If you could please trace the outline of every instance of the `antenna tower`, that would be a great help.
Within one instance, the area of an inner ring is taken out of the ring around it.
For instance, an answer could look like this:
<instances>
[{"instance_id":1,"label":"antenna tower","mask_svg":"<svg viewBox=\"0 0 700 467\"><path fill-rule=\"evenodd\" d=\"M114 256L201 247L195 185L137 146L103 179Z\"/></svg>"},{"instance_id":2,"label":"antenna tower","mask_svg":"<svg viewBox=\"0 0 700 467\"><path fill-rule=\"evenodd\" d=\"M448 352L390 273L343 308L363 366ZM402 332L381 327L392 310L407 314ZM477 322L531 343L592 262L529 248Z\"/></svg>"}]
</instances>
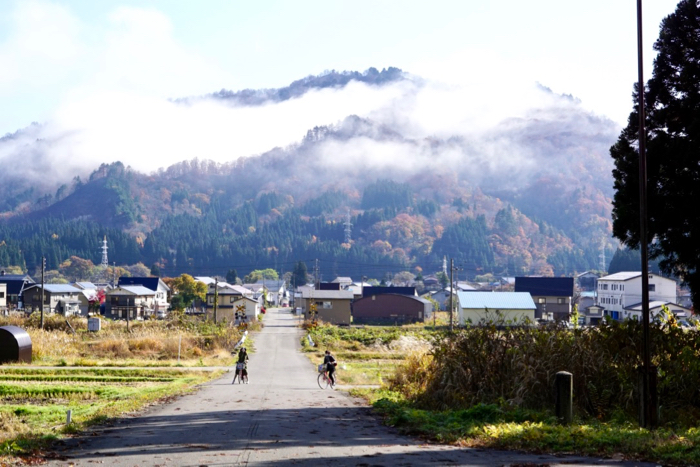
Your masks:
<instances>
[{"instance_id":1,"label":"antenna tower","mask_svg":"<svg viewBox=\"0 0 700 467\"><path fill-rule=\"evenodd\" d=\"M106 268L108 267L108 256L107 251L108 249L106 236L104 236L103 243L102 248L101 246L102 252L102 254L101 267Z\"/></svg>"},{"instance_id":2,"label":"antenna tower","mask_svg":"<svg viewBox=\"0 0 700 467\"><path fill-rule=\"evenodd\" d=\"M345 229L344 228L345 236L345 243L350 243L351 241L352 226L351 219L350 210L348 209L346 218L346 222L344 223Z\"/></svg>"}]
</instances>

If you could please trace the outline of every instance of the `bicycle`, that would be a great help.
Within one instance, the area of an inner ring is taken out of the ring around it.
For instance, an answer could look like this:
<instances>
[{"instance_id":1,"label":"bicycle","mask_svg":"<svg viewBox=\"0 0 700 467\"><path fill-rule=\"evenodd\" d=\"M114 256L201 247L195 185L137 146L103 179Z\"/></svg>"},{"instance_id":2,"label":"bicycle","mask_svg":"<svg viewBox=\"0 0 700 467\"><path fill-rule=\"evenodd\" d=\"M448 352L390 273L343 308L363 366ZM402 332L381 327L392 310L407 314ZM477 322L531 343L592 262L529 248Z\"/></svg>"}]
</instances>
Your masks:
<instances>
[{"instance_id":1,"label":"bicycle","mask_svg":"<svg viewBox=\"0 0 700 467\"><path fill-rule=\"evenodd\" d=\"M327 389L329 386L334 389L334 385L329 376L327 371L326 364L322 364L318 366L319 374L317 380L318 384L321 389Z\"/></svg>"},{"instance_id":2,"label":"bicycle","mask_svg":"<svg viewBox=\"0 0 700 467\"><path fill-rule=\"evenodd\" d=\"M237 379L239 384L248 384L248 378L247 374L248 373L244 374L245 367L245 363L237 363L236 366L236 371L233 380L231 384L235 384Z\"/></svg>"}]
</instances>

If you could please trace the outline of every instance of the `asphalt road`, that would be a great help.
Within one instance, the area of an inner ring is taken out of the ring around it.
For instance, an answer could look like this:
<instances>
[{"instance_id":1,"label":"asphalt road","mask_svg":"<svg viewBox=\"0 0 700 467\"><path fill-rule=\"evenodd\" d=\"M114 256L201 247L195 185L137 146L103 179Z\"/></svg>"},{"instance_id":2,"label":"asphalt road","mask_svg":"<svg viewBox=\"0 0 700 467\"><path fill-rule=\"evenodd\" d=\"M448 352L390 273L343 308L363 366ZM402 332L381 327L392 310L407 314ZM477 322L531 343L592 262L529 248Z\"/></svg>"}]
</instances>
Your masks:
<instances>
[{"instance_id":1,"label":"asphalt road","mask_svg":"<svg viewBox=\"0 0 700 467\"><path fill-rule=\"evenodd\" d=\"M569 456L554 456L430 445L400 435L382 424L363 403L340 391L322 390L317 387L315 367L299 351L302 332L297 326L298 321L287 312L271 309L265 319L265 327L255 338L255 351L249 361L250 385L231 385L233 372L203 386L198 392L150 409L136 416L124 418L59 444L55 451L61 458L48 462L53 466L93 466L97 464L116 466L214 466L315 465L360 466L464 465L479 466L510 465L574 465L654 466L649 463L637 463Z\"/></svg>"}]
</instances>

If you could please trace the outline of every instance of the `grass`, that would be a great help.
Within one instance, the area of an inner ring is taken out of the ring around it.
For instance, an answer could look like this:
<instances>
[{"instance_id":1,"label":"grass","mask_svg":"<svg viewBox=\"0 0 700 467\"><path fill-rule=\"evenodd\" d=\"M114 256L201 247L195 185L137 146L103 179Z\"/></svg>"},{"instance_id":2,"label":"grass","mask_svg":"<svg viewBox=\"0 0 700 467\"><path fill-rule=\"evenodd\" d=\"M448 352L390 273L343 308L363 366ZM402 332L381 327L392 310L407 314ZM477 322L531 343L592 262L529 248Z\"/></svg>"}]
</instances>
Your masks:
<instances>
[{"instance_id":1,"label":"grass","mask_svg":"<svg viewBox=\"0 0 700 467\"><path fill-rule=\"evenodd\" d=\"M127 413L139 410L148 405L163 399L189 392L197 385L219 376L222 372L170 369L107 369L95 368L67 369L39 369L15 367L0 369L0 464L12 461L13 457L30 456L45 448L60 436L81 431L90 426ZM72 424L66 425L66 419L68 409L72 414Z\"/></svg>"},{"instance_id":2,"label":"grass","mask_svg":"<svg viewBox=\"0 0 700 467\"><path fill-rule=\"evenodd\" d=\"M603 457L619 457L656 462L666 465L700 465L700 431L696 428L677 429L663 428L652 431L640 428L633 423L617 421L603 423L595 420L578 420L567 426L560 425L552 415L544 412L508 409L492 404L480 404L465 410L430 411L414 408L398 393L386 390L354 389L351 394L365 398L385 419L386 423L397 428L403 433L436 442L458 444L464 447L530 451L539 453L568 454Z\"/></svg>"}]
</instances>

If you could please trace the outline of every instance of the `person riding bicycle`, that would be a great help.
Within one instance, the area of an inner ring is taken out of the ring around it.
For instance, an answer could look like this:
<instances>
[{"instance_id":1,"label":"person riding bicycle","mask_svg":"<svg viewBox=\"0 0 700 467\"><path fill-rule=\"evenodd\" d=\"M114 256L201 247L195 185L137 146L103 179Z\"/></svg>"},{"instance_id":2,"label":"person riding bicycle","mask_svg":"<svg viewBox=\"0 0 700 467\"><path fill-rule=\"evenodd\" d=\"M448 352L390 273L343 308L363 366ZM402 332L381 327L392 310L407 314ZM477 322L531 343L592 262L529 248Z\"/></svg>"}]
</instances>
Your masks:
<instances>
[{"instance_id":1,"label":"person riding bicycle","mask_svg":"<svg viewBox=\"0 0 700 467\"><path fill-rule=\"evenodd\" d=\"M332 385L335 385L335 378L334 374L337 363L336 359L334 358L329 350L325 350L324 363L326 365L326 369Z\"/></svg>"},{"instance_id":2,"label":"person riding bicycle","mask_svg":"<svg viewBox=\"0 0 700 467\"><path fill-rule=\"evenodd\" d=\"M247 352L247 348L243 347L239 350L237 363L241 364L245 364L244 365L242 372L242 376L246 379L246 383L248 380L247 365L249 358Z\"/></svg>"}]
</instances>

